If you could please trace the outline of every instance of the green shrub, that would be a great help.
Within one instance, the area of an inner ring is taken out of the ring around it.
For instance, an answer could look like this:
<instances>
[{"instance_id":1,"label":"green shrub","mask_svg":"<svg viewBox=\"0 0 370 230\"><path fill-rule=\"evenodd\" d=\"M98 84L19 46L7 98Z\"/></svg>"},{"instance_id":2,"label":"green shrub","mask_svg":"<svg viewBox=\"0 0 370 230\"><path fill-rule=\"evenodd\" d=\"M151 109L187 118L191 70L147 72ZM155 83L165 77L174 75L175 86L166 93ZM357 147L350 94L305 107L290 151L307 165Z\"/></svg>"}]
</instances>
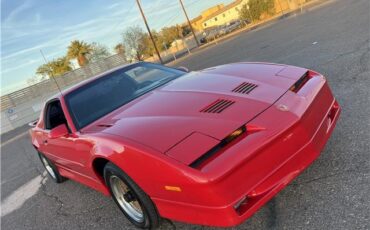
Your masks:
<instances>
[{"instance_id":1,"label":"green shrub","mask_svg":"<svg viewBox=\"0 0 370 230\"><path fill-rule=\"evenodd\" d=\"M274 7L274 0L249 0L248 4L245 4L242 7L239 13L241 19L255 20L259 20L262 14L265 13L271 13L271 11ZM249 4L249 9L248 11L248 6Z\"/></svg>"}]
</instances>

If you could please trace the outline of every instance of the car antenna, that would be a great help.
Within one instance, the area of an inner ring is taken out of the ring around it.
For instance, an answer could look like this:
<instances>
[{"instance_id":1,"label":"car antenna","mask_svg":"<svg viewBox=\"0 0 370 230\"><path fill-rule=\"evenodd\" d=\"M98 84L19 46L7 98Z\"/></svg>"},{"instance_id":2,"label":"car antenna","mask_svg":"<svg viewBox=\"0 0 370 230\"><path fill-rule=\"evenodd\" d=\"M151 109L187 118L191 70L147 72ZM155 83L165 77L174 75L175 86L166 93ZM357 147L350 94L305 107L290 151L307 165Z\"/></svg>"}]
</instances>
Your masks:
<instances>
[{"instance_id":1,"label":"car antenna","mask_svg":"<svg viewBox=\"0 0 370 230\"><path fill-rule=\"evenodd\" d=\"M48 64L48 62L44 54L40 48L40 50L41 56L43 57L45 64L49 69L50 67L50 73L51 77L54 81L61 95L64 96L60 87L57 81L58 80L56 80L51 68Z\"/></svg>"}]
</instances>

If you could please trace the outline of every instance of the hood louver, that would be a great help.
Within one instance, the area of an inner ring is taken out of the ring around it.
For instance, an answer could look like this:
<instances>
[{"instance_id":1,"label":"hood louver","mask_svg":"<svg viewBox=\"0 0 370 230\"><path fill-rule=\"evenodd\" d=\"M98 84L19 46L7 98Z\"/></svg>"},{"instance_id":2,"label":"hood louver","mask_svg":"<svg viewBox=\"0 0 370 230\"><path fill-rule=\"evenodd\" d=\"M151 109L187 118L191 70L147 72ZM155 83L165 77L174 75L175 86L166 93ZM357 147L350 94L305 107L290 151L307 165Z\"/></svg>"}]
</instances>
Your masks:
<instances>
[{"instance_id":1,"label":"hood louver","mask_svg":"<svg viewBox=\"0 0 370 230\"><path fill-rule=\"evenodd\" d=\"M232 92L245 94L249 94L252 91L258 86L252 83L243 82L243 83L238 86L232 90Z\"/></svg>"},{"instance_id":2,"label":"hood louver","mask_svg":"<svg viewBox=\"0 0 370 230\"><path fill-rule=\"evenodd\" d=\"M236 102L234 101L222 99L219 99L217 100L211 104L207 106L201 110L200 111L200 112L205 113L220 113L224 110Z\"/></svg>"}]
</instances>

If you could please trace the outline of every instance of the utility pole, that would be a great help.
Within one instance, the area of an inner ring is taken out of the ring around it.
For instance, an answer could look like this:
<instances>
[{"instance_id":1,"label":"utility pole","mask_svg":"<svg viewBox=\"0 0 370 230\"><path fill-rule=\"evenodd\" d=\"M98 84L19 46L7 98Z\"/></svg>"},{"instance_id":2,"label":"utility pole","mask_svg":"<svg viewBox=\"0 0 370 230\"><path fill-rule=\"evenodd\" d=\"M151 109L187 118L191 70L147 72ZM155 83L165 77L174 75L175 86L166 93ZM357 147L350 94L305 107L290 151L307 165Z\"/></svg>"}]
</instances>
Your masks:
<instances>
[{"instance_id":1,"label":"utility pole","mask_svg":"<svg viewBox=\"0 0 370 230\"><path fill-rule=\"evenodd\" d=\"M196 36L190 21L184 6L182 0L179 0L180 3L182 8L187 20L189 26L193 35L195 40L198 47L200 46L199 42Z\"/></svg>"},{"instance_id":2,"label":"utility pole","mask_svg":"<svg viewBox=\"0 0 370 230\"><path fill-rule=\"evenodd\" d=\"M142 16L148 32L151 39L156 52L159 59L162 65L163 64L164 64L159 52L158 48L157 47L151 32L145 16L142 8L140 2L140 0L136 0L138 7Z\"/></svg>"}]
</instances>

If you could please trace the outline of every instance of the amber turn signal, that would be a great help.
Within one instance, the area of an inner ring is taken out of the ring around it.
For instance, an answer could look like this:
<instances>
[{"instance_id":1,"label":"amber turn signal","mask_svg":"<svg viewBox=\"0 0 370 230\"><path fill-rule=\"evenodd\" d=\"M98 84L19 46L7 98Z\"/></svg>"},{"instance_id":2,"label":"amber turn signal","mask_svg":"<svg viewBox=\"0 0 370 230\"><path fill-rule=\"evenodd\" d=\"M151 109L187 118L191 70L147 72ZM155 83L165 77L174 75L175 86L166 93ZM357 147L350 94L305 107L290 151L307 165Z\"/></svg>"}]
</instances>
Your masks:
<instances>
[{"instance_id":1,"label":"amber turn signal","mask_svg":"<svg viewBox=\"0 0 370 230\"><path fill-rule=\"evenodd\" d=\"M165 186L165 189L169 191L181 192L182 191L180 187L174 186Z\"/></svg>"}]
</instances>

